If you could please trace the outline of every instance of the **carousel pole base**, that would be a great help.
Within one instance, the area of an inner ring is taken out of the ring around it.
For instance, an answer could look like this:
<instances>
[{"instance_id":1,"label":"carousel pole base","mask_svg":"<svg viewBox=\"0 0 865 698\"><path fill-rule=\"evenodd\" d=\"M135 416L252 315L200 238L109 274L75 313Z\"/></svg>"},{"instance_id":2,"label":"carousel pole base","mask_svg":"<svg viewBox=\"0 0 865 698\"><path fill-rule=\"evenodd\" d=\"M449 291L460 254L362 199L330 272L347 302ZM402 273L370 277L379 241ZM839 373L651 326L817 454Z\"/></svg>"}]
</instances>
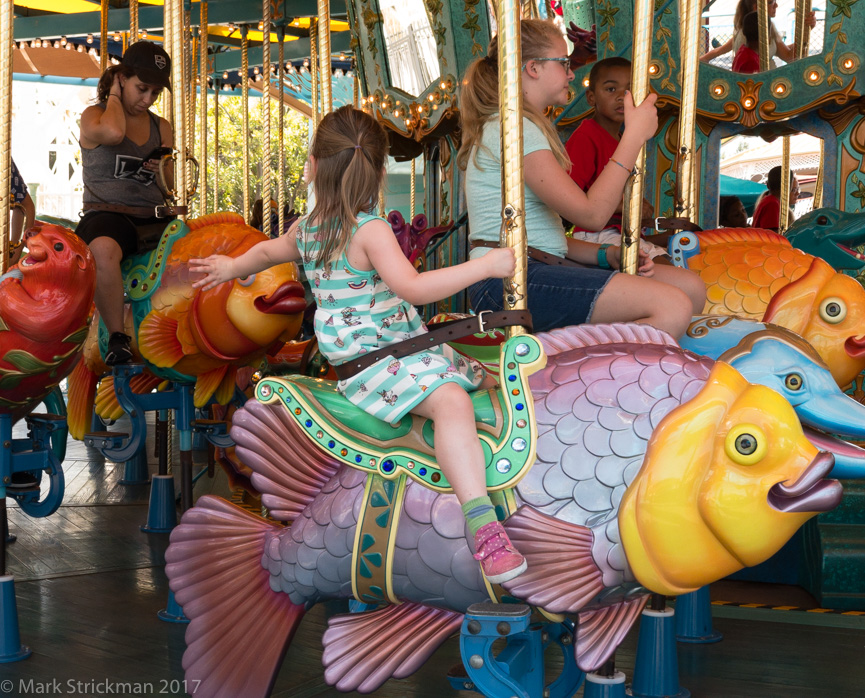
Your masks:
<instances>
[{"instance_id":1,"label":"carousel pole base","mask_svg":"<svg viewBox=\"0 0 865 698\"><path fill-rule=\"evenodd\" d=\"M668 608L663 610L644 610L641 617L633 682L626 695L642 698L689 698L691 693L679 685L674 610Z\"/></svg>"},{"instance_id":2,"label":"carousel pole base","mask_svg":"<svg viewBox=\"0 0 865 698\"><path fill-rule=\"evenodd\" d=\"M17 606L15 597L13 576L3 574L0 578L0 617L2 624L0 628L0 663L9 663L23 660L30 656L31 650L20 642Z\"/></svg>"},{"instance_id":3,"label":"carousel pole base","mask_svg":"<svg viewBox=\"0 0 865 698\"><path fill-rule=\"evenodd\" d=\"M718 642L723 639L723 635L714 629L712 623L711 604L708 587L702 587L696 591L677 597L675 604L676 638L678 642L697 644L708 644Z\"/></svg>"},{"instance_id":4,"label":"carousel pole base","mask_svg":"<svg viewBox=\"0 0 865 698\"><path fill-rule=\"evenodd\" d=\"M584 688L584 698L625 698L626 694L625 687L626 678L624 673L616 671L612 676L603 676L593 673L586 674Z\"/></svg>"},{"instance_id":5,"label":"carousel pole base","mask_svg":"<svg viewBox=\"0 0 865 698\"><path fill-rule=\"evenodd\" d=\"M184 615L182 607L176 601L173 591L170 591L167 605L165 609L160 610L157 614L158 618L165 622L181 624L190 622L188 618Z\"/></svg>"},{"instance_id":6,"label":"carousel pole base","mask_svg":"<svg viewBox=\"0 0 865 698\"><path fill-rule=\"evenodd\" d=\"M149 480L149 475L146 448L142 448L131 458L124 463L124 474L119 483L123 485L135 485L146 484Z\"/></svg>"},{"instance_id":7,"label":"carousel pole base","mask_svg":"<svg viewBox=\"0 0 865 698\"><path fill-rule=\"evenodd\" d=\"M146 533L168 533L177 525L177 516L175 500L173 475L153 475L152 480L147 523L140 529Z\"/></svg>"}]
</instances>

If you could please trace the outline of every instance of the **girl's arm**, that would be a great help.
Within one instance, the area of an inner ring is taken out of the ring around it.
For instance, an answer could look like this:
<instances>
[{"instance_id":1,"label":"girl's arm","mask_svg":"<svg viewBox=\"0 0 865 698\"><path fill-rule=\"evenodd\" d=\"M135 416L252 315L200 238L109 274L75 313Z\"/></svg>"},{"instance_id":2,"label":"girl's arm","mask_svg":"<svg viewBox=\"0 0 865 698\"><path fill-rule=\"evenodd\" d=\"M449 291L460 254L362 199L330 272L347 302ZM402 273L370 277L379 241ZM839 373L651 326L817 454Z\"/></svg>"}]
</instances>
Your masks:
<instances>
[{"instance_id":1,"label":"girl's arm","mask_svg":"<svg viewBox=\"0 0 865 698\"><path fill-rule=\"evenodd\" d=\"M126 134L126 121L121 99L121 89L118 72L115 76L104 110L95 105L85 109L81 116L80 133L80 145L85 148L93 148L99 145L117 145L122 142Z\"/></svg>"},{"instance_id":2,"label":"girl's arm","mask_svg":"<svg viewBox=\"0 0 865 698\"><path fill-rule=\"evenodd\" d=\"M581 264L589 266L598 266L598 256L601 245L578 239L568 238L566 257ZM621 247L617 245L608 245L604 251L608 265L613 269L619 269L621 262ZM638 271L641 276L653 276L654 263L648 255L641 250L639 254Z\"/></svg>"},{"instance_id":3,"label":"girl's arm","mask_svg":"<svg viewBox=\"0 0 865 698\"><path fill-rule=\"evenodd\" d=\"M516 265L512 248L492 249L482 257L455 266L419 273L402 253L392 229L383 221L373 220L359 228L349 245L347 256L349 264L359 270L370 271L374 269L397 295L413 305L420 305L438 301L460 291L477 282L487 278L503 278L512 274Z\"/></svg>"},{"instance_id":4,"label":"girl's arm","mask_svg":"<svg viewBox=\"0 0 865 698\"><path fill-rule=\"evenodd\" d=\"M721 45L704 53L699 60L702 62L707 62L717 57L725 54L732 50L733 44L733 38L731 37L728 41Z\"/></svg>"},{"instance_id":5,"label":"girl's arm","mask_svg":"<svg viewBox=\"0 0 865 698\"><path fill-rule=\"evenodd\" d=\"M644 143L653 136L657 128L657 113L654 106L658 95L650 94L639 107L634 107L630 92L625 99L625 130L611 161L607 164L587 192L583 192L563 169L550 150L539 150L526 155L524 159L524 174L526 185L548 206L561 216L583 230L594 231L601 230L611 217L623 195L624 187Z\"/></svg>"},{"instance_id":6,"label":"girl's arm","mask_svg":"<svg viewBox=\"0 0 865 698\"><path fill-rule=\"evenodd\" d=\"M231 279L242 278L279 264L299 260L301 255L297 245L296 231L299 221L296 221L285 235L260 242L235 259L224 255L212 255L205 259L191 259L189 263L191 272L205 274L202 278L192 284L194 288L200 288L205 291Z\"/></svg>"}]
</instances>

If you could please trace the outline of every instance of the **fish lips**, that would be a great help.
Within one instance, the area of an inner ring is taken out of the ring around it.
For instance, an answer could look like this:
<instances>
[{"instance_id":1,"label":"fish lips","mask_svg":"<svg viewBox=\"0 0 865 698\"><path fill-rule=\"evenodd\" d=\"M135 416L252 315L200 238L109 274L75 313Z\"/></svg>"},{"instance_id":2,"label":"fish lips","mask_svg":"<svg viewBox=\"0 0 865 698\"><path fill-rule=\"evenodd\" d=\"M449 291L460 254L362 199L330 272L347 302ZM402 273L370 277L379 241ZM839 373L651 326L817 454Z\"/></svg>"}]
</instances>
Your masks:
<instances>
[{"instance_id":1,"label":"fish lips","mask_svg":"<svg viewBox=\"0 0 865 698\"><path fill-rule=\"evenodd\" d=\"M788 485L783 482L777 483L770 488L767 499L770 506L783 513L824 512L833 509L840 503L843 492L841 485L837 480L824 479L831 471L834 465L834 455L821 450L802 475L793 484Z\"/></svg>"},{"instance_id":2,"label":"fish lips","mask_svg":"<svg viewBox=\"0 0 865 698\"><path fill-rule=\"evenodd\" d=\"M847 354L852 358L857 359L865 356L865 336L858 337L852 336L846 339L844 343L844 347Z\"/></svg>"},{"instance_id":3,"label":"fish lips","mask_svg":"<svg viewBox=\"0 0 865 698\"><path fill-rule=\"evenodd\" d=\"M259 312L269 314L294 314L303 312L307 304L303 287L298 281L289 281L280 285L271 295L255 297L254 306Z\"/></svg>"}]
</instances>

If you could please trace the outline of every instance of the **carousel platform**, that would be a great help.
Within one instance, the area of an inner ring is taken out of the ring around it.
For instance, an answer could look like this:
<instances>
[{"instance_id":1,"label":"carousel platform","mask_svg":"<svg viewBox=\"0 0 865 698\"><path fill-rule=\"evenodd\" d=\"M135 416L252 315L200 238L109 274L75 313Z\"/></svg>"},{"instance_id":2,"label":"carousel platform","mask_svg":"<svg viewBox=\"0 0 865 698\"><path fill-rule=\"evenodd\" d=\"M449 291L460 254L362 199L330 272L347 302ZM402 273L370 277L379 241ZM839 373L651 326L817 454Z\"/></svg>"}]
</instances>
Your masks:
<instances>
[{"instance_id":1,"label":"carousel platform","mask_svg":"<svg viewBox=\"0 0 865 698\"><path fill-rule=\"evenodd\" d=\"M18 540L7 547L7 573L14 575L21 639L33 652L29 659L0 665L0 696L55 695L100 696L121 693L154 696L195 695L193 686L184 686L182 666L185 625L162 622L156 613L167 605L168 584L162 567L169 534L144 534L139 527L146 522L149 485L122 485L123 466L107 463L80 443L71 441L64 466L67 487L63 505L54 515L39 520L28 517L9 500L9 529ZM725 580L712 587L714 625L725 637L719 644L678 646L681 685L699 698L857 698L863 694L862 659L865 642L865 611L820 609L813 598L800 587ZM345 602L318 605L306 615L282 665L272 696L283 698L344 695L325 685L321 663L321 636L330 615L346 611ZM387 682L375 695L390 698L405 697L432 698L479 695L451 690L445 675L460 662L458 644L453 638L416 674L404 680ZM230 490L227 477L218 467L213 478L204 476L195 484L195 497L210 493L239 501L239 496ZM633 676L636 626L617 653L617 669ZM157 468L149 446L151 473ZM204 461L206 453L196 453L196 461Z\"/></svg>"}]
</instances>

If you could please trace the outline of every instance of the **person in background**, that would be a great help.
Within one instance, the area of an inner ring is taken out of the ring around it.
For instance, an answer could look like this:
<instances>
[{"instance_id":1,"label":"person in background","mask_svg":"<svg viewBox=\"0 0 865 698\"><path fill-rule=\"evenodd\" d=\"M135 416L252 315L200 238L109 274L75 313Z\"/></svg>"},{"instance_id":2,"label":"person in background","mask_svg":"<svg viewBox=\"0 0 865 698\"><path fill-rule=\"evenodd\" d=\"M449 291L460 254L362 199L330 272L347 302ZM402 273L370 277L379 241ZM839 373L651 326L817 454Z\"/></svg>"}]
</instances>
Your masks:
<instances>
[{"instance_id":1,"label":"person in background","mask_svg":"<svg viewBox=\"0 0 865 698\"><path fill-rule=\"evenodd\" d=\"M768 171L767 182L767 192L762 195L757 204L752 221L752 227L770 230L779 232L780 208L780 194L782 170L782 166L777 166ZM788 212L788 221L793 222L792 208L799 196L799 190L798 181L791 170L790 174L791 178L789 200L792 209Z\"/></svg>"},{"instance_id":2,"label":"person in background","mask_svg":"<svg viewBox=\"0 0 865 698\"><path fill-rule=\"evenodd\" d=\"M742 32L745 39L745 43L739 47L734 57L732 65L732 71L738 73L751 74L760 72L759 41L759 27L757 13L752 12L745 16L743 23Z\"/></svg>"},{"instance_id":3,"label":"person in background","mask_svg":"<svg viewBox=\"0 0 865 698\"><path fill-rule=\"evenodd\" d=\"M737 196L721 196L719 200L719 225L723 227L739 228L748 227L748 216L743 203Z\"/></svg>"},{"instance_id":4,"label":"person in background","mask_svg":"<svg viewBox=\"0 0 865 698\"><path fill-rule=\"evenodd\" d=\"M10 266L16 264L20 258L23 249L22 234L32 226L35 220L35 205L25 183L13 159L11 163L11 192L10 241L9 251L10 255Z\"/></svg>"}]
</instances>

